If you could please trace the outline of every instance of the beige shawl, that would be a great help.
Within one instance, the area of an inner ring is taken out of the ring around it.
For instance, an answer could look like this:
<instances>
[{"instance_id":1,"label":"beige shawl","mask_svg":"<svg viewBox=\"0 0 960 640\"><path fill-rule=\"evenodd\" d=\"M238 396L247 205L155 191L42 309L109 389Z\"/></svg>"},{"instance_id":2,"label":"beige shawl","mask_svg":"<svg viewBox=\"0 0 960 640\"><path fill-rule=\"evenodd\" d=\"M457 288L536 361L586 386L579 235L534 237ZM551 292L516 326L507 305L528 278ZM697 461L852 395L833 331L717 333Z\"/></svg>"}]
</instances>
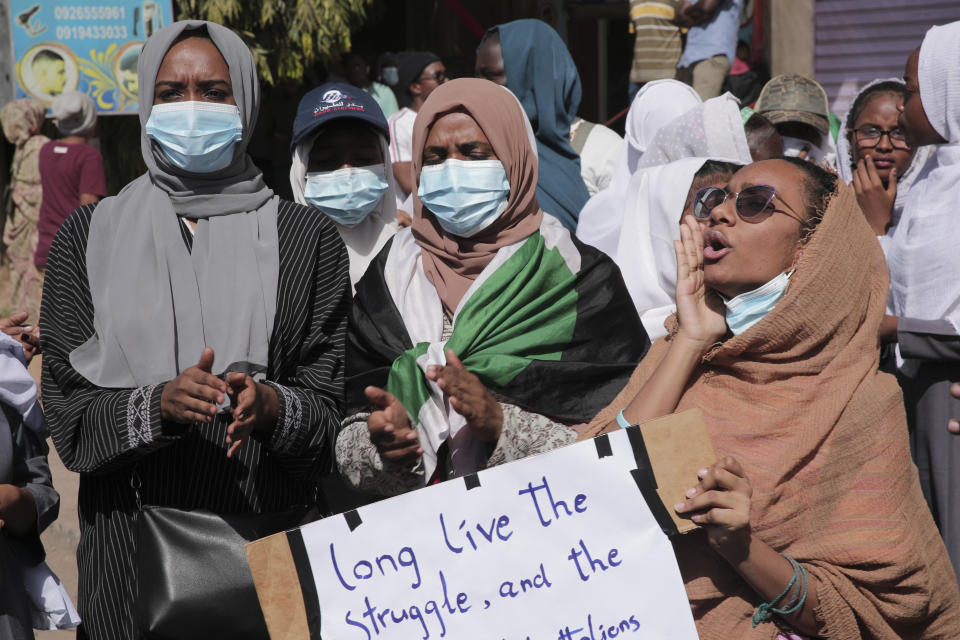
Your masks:
<instances>
[{"instance_id":1,"label":"beige shawl","mask_svg":"<svg viewBox=\"0 0 960 640\"><path fill-rule=\"evenodd\" d=\"M693 376L676 409L701 408L717 454L738 457L754 488L751 518L753 533L779 551L789 553L806 567L817 588L819 606L816 612L829 639L957 638L960 633L960 594L943 545L923 497L910 455L903 401L894 377L878 372L878 330L887 297L887 272L879 246L859 210L852 188L840 185L820 225L804 250L785 296L760 323L712 349ZM701 639L772 638L777 632L772 622L751 627L751 617L761 599L720 556L710 549L704 534L696 531L673 541ZM656 342L621 394L591 422L587 435L595 435L625 406L647 380L667 351L669 337ZM690 469L691 487L697 470ZM676 329L675 315L667 323Z\"/></svg>"}]
</instances>

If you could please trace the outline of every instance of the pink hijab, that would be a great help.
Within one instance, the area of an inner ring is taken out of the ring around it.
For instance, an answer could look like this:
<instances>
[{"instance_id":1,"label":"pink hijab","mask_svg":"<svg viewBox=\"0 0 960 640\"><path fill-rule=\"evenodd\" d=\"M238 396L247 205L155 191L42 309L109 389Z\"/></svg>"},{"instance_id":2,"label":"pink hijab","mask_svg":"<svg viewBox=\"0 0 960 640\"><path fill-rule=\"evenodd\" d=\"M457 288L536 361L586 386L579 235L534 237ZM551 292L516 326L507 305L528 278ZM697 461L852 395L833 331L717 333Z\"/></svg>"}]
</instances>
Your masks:
<instances>
[{"instance_id":1,"label":"pink hijab","mask_svg":"<svg viewBox=\"0 0 960 640\"><path fill-rule=\"evenodd\" d=\"M414 191L414 219L411 231L421 248L424 271L435 287L447 312L453 314L467 289L500 249L524 239L539 230L543 215L536 198L536 188L538 176L537 157L528 140L523 109L515 98L502 87L484 79L464 78L447 82L433 91L417 115L413 130L412 160L415 184L419 186L423 150L431 129L437 120L452 112L463 112L475 120L488 139L497 157L504 166L510 185L507 208L494 223L471 238L455 237L444 231L430 211L424 207Z\"/></svg>"}]
</instances>

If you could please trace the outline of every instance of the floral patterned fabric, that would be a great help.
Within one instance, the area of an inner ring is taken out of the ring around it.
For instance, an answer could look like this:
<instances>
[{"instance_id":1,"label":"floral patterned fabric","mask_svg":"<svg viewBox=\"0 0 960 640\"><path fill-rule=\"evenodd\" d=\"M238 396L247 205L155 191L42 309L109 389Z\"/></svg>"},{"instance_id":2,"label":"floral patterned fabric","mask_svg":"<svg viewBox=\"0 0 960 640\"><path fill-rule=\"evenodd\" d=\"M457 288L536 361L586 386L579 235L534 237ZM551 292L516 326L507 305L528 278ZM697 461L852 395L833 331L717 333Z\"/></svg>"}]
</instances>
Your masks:
<instances>
[{"instance_id":1,"label":"floral patterned fabric","mask_svg":"<svg viewBox=\"0 0 960 640\"><path fill-rule=\"evenodd\" d=\"M0 121L4 134L16 147L13 159L11 180L13 205L10 211L4 211L3 243L5 255L3 267L7 270L6 276L0 274L0 314L4 315L20 310L29 312L28 322L34 324L38 319L42 286L42 275L33 265L33 254L37 244L37 224L42 195L38 161L40 148L50 140L39 133L45 112L43 104L35 99L22 99L8 103L0 112Z\"/></svg>"}]
</instances>

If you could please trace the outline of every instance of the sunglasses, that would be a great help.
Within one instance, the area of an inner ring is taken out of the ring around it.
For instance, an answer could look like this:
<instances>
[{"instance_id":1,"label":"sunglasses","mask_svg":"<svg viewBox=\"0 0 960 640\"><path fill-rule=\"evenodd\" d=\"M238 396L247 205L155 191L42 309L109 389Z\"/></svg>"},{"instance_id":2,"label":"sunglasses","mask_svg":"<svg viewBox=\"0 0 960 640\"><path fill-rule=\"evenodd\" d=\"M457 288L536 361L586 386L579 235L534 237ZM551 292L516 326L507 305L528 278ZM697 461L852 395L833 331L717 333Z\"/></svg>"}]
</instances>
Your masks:
<instances>
[{"instance_id":1,"label":"sunglasses","mask_svg":"<svg viewBox=\"0 0 960 640\"><path fill-rule=\"evenodd\" d=\"M424 81L432 79L439 84L444 80L446 76L446 72L443 70L439 70L424 76L420 76L416 81Z\"/></svg>"},{"instance_id":2,"label":"sunglasses","mask_svg":"<svg viewBox=\"0 0 960 640\"><path fill-rule=\"evenodd\" d=\"M775 208L772 201L776 196L776 189L768 185L755 185L744 188L737 194L728 194L724 189L716 187L706 187L697 191L693 200L693 214L699 221L709 218L714 208L725 202L728 197L735 197L735 209L740 218L749 222L757 219L764 214L769 215L775 212L783 213L797 220L803 225L804 220L794 213Z\"/></svg>"}]
</instances>

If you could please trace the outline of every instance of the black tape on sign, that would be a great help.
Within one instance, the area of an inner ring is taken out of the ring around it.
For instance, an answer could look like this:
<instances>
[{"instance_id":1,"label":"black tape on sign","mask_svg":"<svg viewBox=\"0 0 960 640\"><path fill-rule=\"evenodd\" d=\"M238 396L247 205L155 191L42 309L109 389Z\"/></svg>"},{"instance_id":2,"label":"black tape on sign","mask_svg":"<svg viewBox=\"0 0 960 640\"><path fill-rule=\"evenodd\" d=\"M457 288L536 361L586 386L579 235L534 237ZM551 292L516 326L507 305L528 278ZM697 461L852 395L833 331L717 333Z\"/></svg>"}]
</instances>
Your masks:
<instances>
[{"instance_id":1,"label":"black tape on sign","mask_svg":"<svg viewBox=\"0 0 960 640\"><path fill-rule=\"evenodd\" d=\"M639 426L632 426L626 429L628 437L638 469L647 475L647 482L655 489L659 488L655 477L641 430Z\"/></svg>"},{"instance_id":2,"label":"black tape on sign","mask_svg":"<svg viewBox=\"0 0 960 640\"><path fill-rule=\"evenodd\" d=\"M321 640L321 612L319 606L318 596L308 555L299 529L295 529L285 533L297 573L303 599L310 640Z\"/></svg>"},{"instance_id":3,"label":"black tape on sign","mask_svg":"<svg viewBox=\"0 0 960 640\"><path fill-rule=\"evenodd\" d=\"M644 499L661 529L667 536L672 537L679 533L677 528L670 515L653 486L649 482L647 475L639 469L634 469L631 473Z\"/></svg>"},{"instance_id":4,"label":"black tape on sign","mask_svg":"<svg viewBox=\"0 0 960 640\"><path fill-rule=\"evenodd\" d=\"M479 478L477 474L473 473L463 477L467 491L481 486Z\"/></svg>"},{"instance_id":5,"label":"black tape on sign","mask_svg":"<svg viewBox=\"0 0 960 640\"><path fill-rule=\"evenodd\" d=\"M602 434L595 437L594 441L597 453L599 459L613 455L611 445L609 441L609 436L606 434Z\"/></svg>"},{"instance_id":6,"label":"black tape on sign","mask_svg":"<svg viewBox=\"0 0 960 640\"><path fill-rule=\"evenodd\" d=\"M641 493L662 531L669 536L673 536L679 533L677 528L665 506L657 493L658 484L656 480L640 426L632 426L626 429L637 466L631 473Z\"/></svg>"},{"instance_id":7,"label":"black tape on sign","mask_svg":"<svg viewBox=\"0 0 960 640\"><path fill-rule=\"evenodd\" d=\"M343 515L350 531L354 530L362 524L362 520L359 514L356 510L345 511Z\"/></svg>"}]
</instances>

